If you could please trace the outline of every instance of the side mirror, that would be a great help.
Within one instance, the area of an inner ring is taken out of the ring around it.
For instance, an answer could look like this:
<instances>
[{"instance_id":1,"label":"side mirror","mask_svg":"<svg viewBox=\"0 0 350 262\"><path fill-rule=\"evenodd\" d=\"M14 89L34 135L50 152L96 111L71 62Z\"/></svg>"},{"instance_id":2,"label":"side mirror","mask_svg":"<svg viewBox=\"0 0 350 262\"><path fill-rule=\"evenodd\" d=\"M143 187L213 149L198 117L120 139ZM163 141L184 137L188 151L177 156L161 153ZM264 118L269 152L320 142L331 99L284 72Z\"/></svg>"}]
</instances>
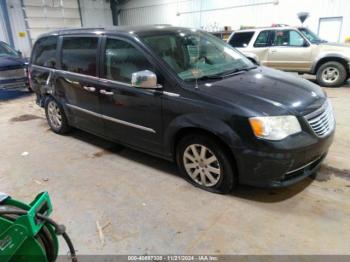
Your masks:
<instances>
[{"instance_id":1,"label":"side mirror","mask_svg":"<svg viewBox=\"0 0 350 262\"><path fill-rule=\"evenodd\" d=\"M22 52L19 50L17 50L17 54L21 57L22 57Z\"/></svg>"},{"instance_id":2,"label":"side mirror","mask_svg":"<svg viewBox=\"0 0 350 262\"><path fill-rule=\"evenodd\" d=\"M146 89L158 89L162 87L159 85L157 85L157 78L156 74L151 71L147 70L142 70L144 71L139 71L132 74L131 83L132 86L134 87Z\"/></svg>"},{"instance_id":3,"label":"side mirror","mask_svg":"<svg viewBox=\"0 0 350 262\"><path fill-rule=\"evenodd\" d=\"M260 66L260 64L255 58L251 57L247 57L251 62L257 66Z\"/></svg>"}]
</instances>

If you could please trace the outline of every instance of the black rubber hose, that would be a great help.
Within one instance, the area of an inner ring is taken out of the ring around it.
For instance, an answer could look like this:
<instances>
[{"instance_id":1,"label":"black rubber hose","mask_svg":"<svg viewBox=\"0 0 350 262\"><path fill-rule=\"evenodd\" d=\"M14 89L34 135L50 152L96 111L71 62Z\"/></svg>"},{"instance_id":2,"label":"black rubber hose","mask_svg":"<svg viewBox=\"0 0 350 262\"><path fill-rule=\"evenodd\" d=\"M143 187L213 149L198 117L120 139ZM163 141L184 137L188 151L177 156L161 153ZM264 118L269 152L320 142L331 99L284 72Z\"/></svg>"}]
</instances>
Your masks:
<instances>
[{"instance_id":1,"label":"black rubber hose","mask_svg":"<svg viewBox=\"0 0 350 262\"><path fill-rule=\"evenodd\" d=\"M57 224L55 221L48 217L40 214L36 214L36 217L50 224L54 227L57 234L62 236L65 240L67 244L70 251L72 262L78 262L75 250L72 242L70 238L66 232L65 231L65 227L62 225ZM28 215L27 211L17 210L0 210L0 215Z\"/></svg>"}]
</instances>

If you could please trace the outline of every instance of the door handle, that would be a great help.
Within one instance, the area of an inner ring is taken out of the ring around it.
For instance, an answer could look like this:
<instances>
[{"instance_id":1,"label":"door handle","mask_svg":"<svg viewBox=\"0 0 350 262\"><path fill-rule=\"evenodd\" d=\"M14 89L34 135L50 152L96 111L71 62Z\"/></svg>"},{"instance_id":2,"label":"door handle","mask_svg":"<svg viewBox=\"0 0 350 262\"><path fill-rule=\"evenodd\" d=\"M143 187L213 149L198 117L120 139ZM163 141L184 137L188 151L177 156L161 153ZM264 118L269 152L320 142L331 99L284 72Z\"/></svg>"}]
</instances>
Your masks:
<instances>
[{"instance_id":1,"label":"door handle","mask_svg":"<svg viewBox=\"0 0 350 262\"><path fill-rule=\"evenodd\" d=\"M100 92L101 94L110 96L114 95L114 92L110 91L107 91L103 89L101 89Z\"/></svg>"},{"instance_id":2,"label":"door handle","mask_svg":"<svg viewBox=\"0 0 350 262\"><path fill-rule=\"evenodd\" d=\"M96 88L95 87L87 86L83 86L84 90L91 92L95 92L96 90Z\"/></svg>"},{"instance_id":3,"label":"door handle","mask_svg":"<svg viewBox=\"0 0 350 262\"><path fill-rule=\"evenodd\" d=\"M276 50L271 50L271 53L276 53L278 51Z\"/></svg>"}]
</instances>

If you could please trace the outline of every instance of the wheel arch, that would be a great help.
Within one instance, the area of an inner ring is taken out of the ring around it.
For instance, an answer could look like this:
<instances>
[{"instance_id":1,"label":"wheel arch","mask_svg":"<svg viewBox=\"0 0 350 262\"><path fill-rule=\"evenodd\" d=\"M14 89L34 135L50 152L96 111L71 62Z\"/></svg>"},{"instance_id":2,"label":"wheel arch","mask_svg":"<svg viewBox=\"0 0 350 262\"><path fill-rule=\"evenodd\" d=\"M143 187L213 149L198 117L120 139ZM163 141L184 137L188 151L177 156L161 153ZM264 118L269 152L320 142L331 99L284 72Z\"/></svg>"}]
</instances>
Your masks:
<instances>
[{"instance_id":1,"label":"wheel arch","mask_svg":"<svg viewBox=\"0 0 350 262\"><path fill-rule=\"evenodd\" d=\"M208 136L218 142L229 156L230 161L232 161L236 173L238 178L239 172L239 159L235 156L235 152L234 147L239 147L242 142L240 138L236 133L233 128L224 121L220 119L214 118L200 114L189 114L191 115L182 116L174 119L165 132L164 137L165 141L164 142L166 146L166 150L170 156L170 159L176 160L176 149L179 141L185 136L191 134L200 134Z\"/></svg>"},{"instance_id":2,"label":"wheel arch","mask_svg":"<svg viewBox=\"0 0 350 262\"><path fill-rule=\"evenodd\" d=\"M350 74L349 63L347 59L341 55L340 55L332 54L334 55L325 56L320 58L314 65L312 70L312 74L316 74L321 65L328 62L338 62L342 64L345 68L347 73L347 77L349 77Z\"/></svg>"}]
</instances>

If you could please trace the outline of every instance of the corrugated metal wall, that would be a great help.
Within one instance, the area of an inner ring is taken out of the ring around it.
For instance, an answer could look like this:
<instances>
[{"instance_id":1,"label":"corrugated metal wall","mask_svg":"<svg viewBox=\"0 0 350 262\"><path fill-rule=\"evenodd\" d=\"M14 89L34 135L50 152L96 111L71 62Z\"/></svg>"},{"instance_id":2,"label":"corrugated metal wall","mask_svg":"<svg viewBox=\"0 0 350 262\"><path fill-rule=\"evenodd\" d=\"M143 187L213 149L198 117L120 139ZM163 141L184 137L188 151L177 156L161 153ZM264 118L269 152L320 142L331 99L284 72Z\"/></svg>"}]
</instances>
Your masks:
<instances>
[{"instance_id":1,"label":"corrugated metal wall","mask_svg":"<svg viewBox=\"0 0 350 262\"><path fill-rule=\"evenodd\" d=\"M301 25L296 14L302 11L310 12L311 16L304 24L317 33L320 18L325 17L339 16L343 17L343 24L341 34L341 40L350 34L350 0L305 0L301 1L291 0L136 0L131 0L122 6L122 10L120 16L120 24L148 24L163 23L191 27L202 28L211 31L223 28L223 26L230 26L234 29L238 29L242 26L268 26L274 23L288 24L293 25Z\"/></svg>"}]
</instances>

